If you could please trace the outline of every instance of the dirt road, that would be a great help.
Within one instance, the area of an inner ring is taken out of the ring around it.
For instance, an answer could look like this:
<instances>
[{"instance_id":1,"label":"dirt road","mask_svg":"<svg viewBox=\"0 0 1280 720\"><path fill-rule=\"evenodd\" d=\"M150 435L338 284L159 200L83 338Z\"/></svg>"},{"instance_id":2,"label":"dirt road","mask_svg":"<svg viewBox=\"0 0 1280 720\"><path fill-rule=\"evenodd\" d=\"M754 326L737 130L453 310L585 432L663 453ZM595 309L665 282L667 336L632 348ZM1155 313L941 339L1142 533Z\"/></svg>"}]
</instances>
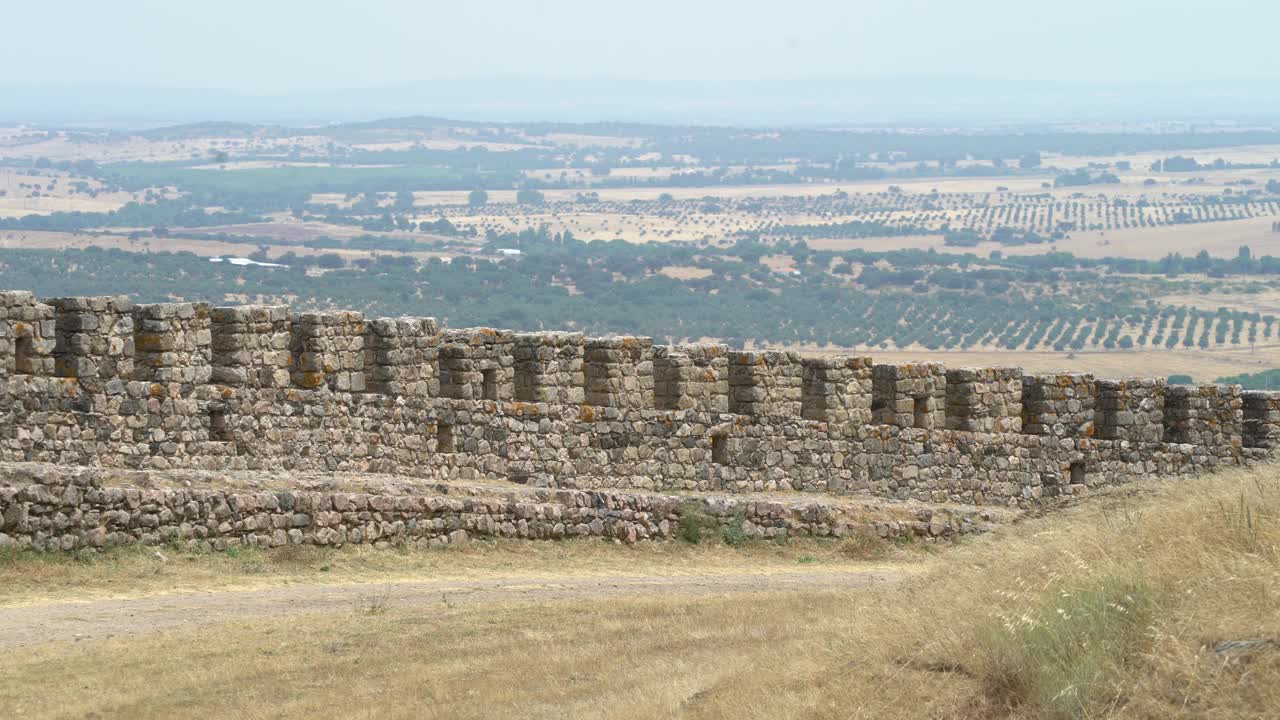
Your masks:
<instances>
[{"instance_id":1,"label":"dirt road","mask_svg":"<svg viewBox=\"0 0 1280 720\"><path fill-rule=\"evenodd\" d=\"M177 629L232 620L326 612L377 612L393 608L417 607L427 610L468 603L537 602L585 598L628 597L663 594L704 595L813 589L855 589L899 581L905 574L880 569L864 571L823 571L721 574L566 577L512 577L492 579L292 586L256 590L166 594L129 599L65 602L0 609L0 649L52 642L74 642Z\"/></svg>"}]
</instances>

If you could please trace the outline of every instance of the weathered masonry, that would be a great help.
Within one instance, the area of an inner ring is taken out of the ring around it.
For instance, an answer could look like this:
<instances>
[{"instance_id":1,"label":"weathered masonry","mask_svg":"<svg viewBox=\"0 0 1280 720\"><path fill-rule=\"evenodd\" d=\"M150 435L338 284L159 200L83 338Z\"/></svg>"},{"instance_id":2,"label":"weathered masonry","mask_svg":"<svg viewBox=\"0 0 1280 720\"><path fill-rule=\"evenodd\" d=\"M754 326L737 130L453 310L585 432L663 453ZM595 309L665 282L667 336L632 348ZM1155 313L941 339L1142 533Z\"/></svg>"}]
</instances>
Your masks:
<instances>
[{"instance_id":1,"label":"weathered masonry","mask_svg":"<svg viewBox=\"0 0 1280 720\"><path fill-rule=\"evenodd\" d=\"M0 292L0 460L133 469L364 471L393 473L435 481L498 480L545 487L584 490L861 493L919 501L1014 505L1152 474L1192 474L1263 457L1280 441L1280 396L1220 386L1168 387L1161 379L1105 379L1077 373L1027 374L1016 368L947 369L936 363L885 365L864 357L803 357L794 352L736 351L715 344L664 346L642 337L591 338L574 332L524 333L490 329L442 329L430 318L365 319L359 312L292 312L285 306L213 308L203 304L136 305L123 297L39 299L26 292Z\"/></svg>"}]
</instances>

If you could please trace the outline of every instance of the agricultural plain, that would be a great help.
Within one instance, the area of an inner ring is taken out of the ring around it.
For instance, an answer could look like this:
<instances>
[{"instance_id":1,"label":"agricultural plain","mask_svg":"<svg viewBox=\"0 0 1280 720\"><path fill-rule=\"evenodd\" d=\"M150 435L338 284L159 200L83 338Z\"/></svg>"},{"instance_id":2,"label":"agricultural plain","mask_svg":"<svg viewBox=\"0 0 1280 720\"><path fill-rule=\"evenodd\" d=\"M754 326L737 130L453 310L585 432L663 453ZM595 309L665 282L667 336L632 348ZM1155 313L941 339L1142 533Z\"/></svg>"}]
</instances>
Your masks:
<instances>
[{"instance_id":1,"label":"agricultural plain","mask_svg":"<svg viewBox=\"0 0 1280 720\"><path fill-rule=\"evenodd\" d=\"M888 359L938 356L945 360L1112 373L1136 367L1208 380L1276 366L1274 303L1280 242L1280 135L1270 129L1170 128L1151 133L1071 126L1031 131L782 130L765 134L728 128L470 123L410 118L314 128L209 123L129 132L11 127L0 132L0 279L54 295L64 287L139 293L152 299L286 301L304 307L360 307L371 313L437 315L459 324L649 333L671 342L709 340L750 347L789 347L868 353ZM118 273L126 260L113 252L145 257L146 273ZM286 268L207 263L237 256Z\"/></svg>"}]
</instances>

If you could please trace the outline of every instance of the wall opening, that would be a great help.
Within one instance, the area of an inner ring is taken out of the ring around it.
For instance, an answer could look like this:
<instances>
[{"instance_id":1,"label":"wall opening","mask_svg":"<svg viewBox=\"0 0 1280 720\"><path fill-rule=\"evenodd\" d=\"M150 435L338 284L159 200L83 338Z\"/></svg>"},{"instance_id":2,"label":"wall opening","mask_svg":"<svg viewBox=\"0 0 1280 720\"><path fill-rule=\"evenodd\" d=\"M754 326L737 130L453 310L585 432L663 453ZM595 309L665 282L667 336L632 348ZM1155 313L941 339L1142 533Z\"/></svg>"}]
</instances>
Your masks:
<instances>
[{"instance_id":1,"label":"wall opening","mask_svg":"<svg viewBox=\"0 0 1280 720\"><path fill-rule=\"evenodd\" d=\"M1075 462L1070 464L1069 476L1069 480L1072 485L1082 485L1086 483L1086 468L1084 462Z\"/></svg>"},{"instance_id":2,"label":"wall opening","mask_svg":"<svg viewBox=\"0 0 1280 720\"><path fill-rule=\"evenodd\" d=\"M827 399L826 392L829 386L822 380L812 368L806 367L802 382L801 405L801 418L823 421L827 419Z\"/></svg>"},{"instance_id":3,"label":"wall opening","mask_svg":"<svg viewBox=\"0 0 1280 720\"><path fill-rule=\"evenodd\" d=\"M481 371L482 381L482 399L493 401L498 401L498 369L487 369Z\"/></svg>"},{"instance_id":4,"label":"wall opening","mask_svg":"<svg viewBox=\"0 0 1280 720\"><path fill-rule=\"evenodd\" d=\"M38 363L35 339L28 335L17 338L15 344L15 373L20 374L34 374Z\"/></svg>"},{"instance_id":5,"label":"wall opening","mask_svg":"<svg viewBox=\"0 0 1280 720\"><path fill-rule=\"evenodd\" d=\"M233 430L228 420L226 410L224 409L214 409L209 411L209 418L210 440L217 442L234 442L234 437Z\"/></svg>"},{"instance_id":6,"label":"wall opening","mask_svg":"<svg viewBox=\"0 0 1280 720\"><path fill-rule=\"evenodd\" d=\"M456 446L454 427L453 425L444 423L437 423L437 444L436 449L437 453L454 453Z\"/></svg>"},{"instance_id":7,"label":"wall opening","mask_svg":"<svg viewBox=\"0 0 1280 720\"><path fill-rule=\"evenodd\" d=\"M716 464L725 465L729 464L727 448L727 436L711 436L711 446L712 462Z\"/></svg>"},{"instance_id":8,"label":"wall opening","mask_svg":"<svg viewBox=\"0 0 1280 720\"><path fill-rule=\"evenodd\" d=\"M913 411L913 427L918 428L930 428L931 402L928 396L914 398Z\"/></svg>"}]
</instances>

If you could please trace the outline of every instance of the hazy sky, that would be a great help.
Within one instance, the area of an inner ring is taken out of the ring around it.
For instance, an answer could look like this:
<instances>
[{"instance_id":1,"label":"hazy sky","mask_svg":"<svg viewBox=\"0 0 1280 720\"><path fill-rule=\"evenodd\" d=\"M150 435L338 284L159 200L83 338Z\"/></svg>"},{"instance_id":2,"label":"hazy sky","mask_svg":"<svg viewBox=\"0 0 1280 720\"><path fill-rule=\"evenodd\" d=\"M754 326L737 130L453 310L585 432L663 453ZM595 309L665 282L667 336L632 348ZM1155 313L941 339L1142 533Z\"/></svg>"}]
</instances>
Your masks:
<instances>
[{"instance_id":1,"label":"hazy sky","mask_svg":"<svg viewBox=\"0 0 1280 720\"><path fill-rule=\"evenodd\" d=\"M635 2L600 0L350 0L340 3L317 0L17 0L5 3L0 44L0 85L119 83L135 85L222 88L255 92L382 86L441 78L481 76L734 80L758 77L853 77L955 75L1026 80L1155 82L1280 76L1275 46L1280 4L1271 0L877 0L873 2L828 0L646 0Z\"/></svg>"}]
</instances>

